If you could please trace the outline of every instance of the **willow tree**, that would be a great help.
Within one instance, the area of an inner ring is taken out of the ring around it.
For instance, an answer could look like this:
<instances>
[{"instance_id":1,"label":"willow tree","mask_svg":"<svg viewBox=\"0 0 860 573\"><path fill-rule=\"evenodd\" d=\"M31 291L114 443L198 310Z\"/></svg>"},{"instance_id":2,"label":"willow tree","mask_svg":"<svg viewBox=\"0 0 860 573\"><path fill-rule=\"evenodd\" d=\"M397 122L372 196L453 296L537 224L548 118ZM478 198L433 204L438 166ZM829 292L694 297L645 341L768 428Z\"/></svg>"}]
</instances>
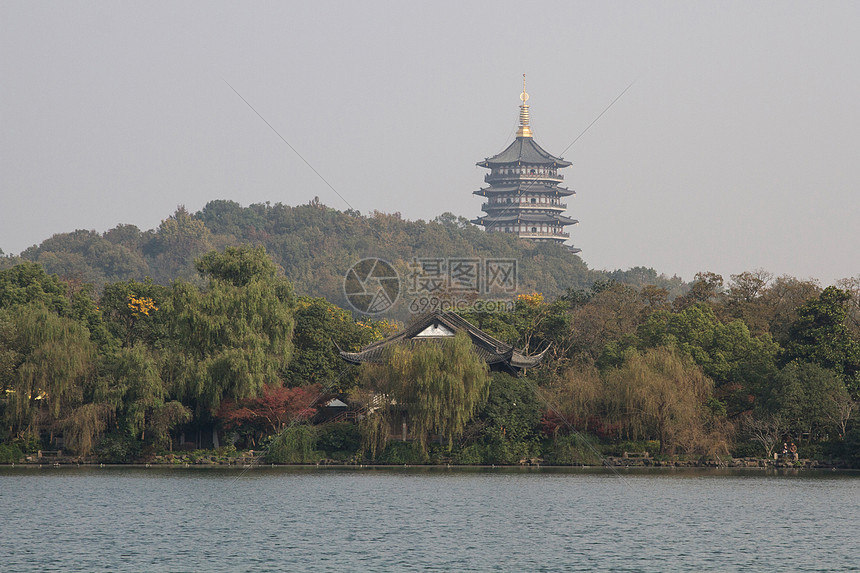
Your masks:
<instances>
[{"instance_id":1,"label":"willow tree","mask_svg":"<svg viewBox=\"0 0 860 573\"><path fill-rule=\"evenodd\" d=\"M19 358L6 385L9 401L6 413L8 424L13 433L28 432L38 432L40 419L51 426L83 401L87 385L91 382L95 371L96 353L95 345L91 342L87 328L77 321L59 316L40 304L30 304L17 307L7 315L11 321L10 345Z\"/></svg>"},{"instance_id":2,"label":"willow tree","mask_svg":"<svg viewBox=\"0 0 860 573\"><path fill-rule=\"evenodd\" d=\"M168 392L160 370L158 359L148 347L141 343L130 348L121 348L111 357L108 367L112 382L111 394L117 408L118 426L131 435L142 440L147 439L147 432L156 429L152 437L159 442L164 442L163 429L155 421L164 407Z\"/></svg>"},{"instance_id":3,"label":"willow tree","mask_svg":"<svg viewBox=\"0 0 860 573\"><path fill-rule=\"evenodd\" d=\"M362 377L365 385L384 399L373 403L382 405L374 414L387 423L404 414L413 434L425 452L429 436L435 435L446 439L450 447L454 439L459 437L480 406L487 398L490 380L487 365L474 351L470 338L463 332L454 337L436 341L422 341L406 345L391 346L383 365L363 365ZM387 438L386 433L378 433L383 440ZM367 423L369 428L379 425Z\"/></svg>"},{"instance_id":4,"label":"willow tree","mask_svg":"<svg viewBox=\"0 0 860 573\"><path fill-rule=\"evenodd\" d=\"M82 456L89 456L99 437L107 428L113 417L114 411L110 404L89 402L81 405L70 412L60 423L63 429L64 447L73 451Z\"/></svg>"},{"instance_id":5,"label":"willow tree","mask_svg":"<svg viewBox=\"0 0 860 573\"><path fill-rule=\"evenodd\" d=\"M279 384L291 356L292 346L293 319L291 310L292 292L289 283L282 279L257 279L238 287L226 281L213 281L205 292L186 282L175 282L166 308L161 310L170 313L168 356L165 374L176 396L185 403L196 408L198 415L217 409L224 398L239 399L256 396L266 384Z\"/></svg>"},{"instance_id":6,"label":"willow tree","mask_svg":"<svg viewBox=\"0 0 860 573\"><path fill-rule=\"evenodd\" d=\"M659 347L640 352L629 350L622 366L609 371L606 376L605 406L609 418L622 426L631 438L657 438L660 442L660 453L667 453L679 445L689 452L701 449L712 449L707 443L709 438L719 438L710 434L706 402L712 396L713 382L691 361L667 347Z\"/></svg>"}]
</instances>

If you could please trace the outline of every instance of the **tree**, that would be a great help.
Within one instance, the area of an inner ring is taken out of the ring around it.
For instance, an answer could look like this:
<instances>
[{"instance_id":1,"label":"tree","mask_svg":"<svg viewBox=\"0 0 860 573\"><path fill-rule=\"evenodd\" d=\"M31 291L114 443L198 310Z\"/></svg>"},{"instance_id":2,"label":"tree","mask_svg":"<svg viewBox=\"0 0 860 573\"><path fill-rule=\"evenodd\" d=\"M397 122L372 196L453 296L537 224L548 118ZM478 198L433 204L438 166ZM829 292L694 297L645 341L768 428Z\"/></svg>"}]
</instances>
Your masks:
<instances>
[{"instance_id":1,"label":"tree","mask_svg":"<svg viewBox=\"0 0 860 573\"><path fill-rule=\"evenodd\" d=\"M364 365L362 374L365 385L383 399L377 415L384 419L393 416L395 407L405 413L412 433L424 451L431 434L447 439L450 448L455 438L459 437L487 396L489 385L488 366L474 351L471 340L464 332L455 336L439 341L421 341L408 345L390 346L383 365Z\"/></svg>"},{"instance_id":2,"label":"tree","mask_svg":"<svg viewBox=\"0 0 860 573\"><path fill-rule=\"evenodd\" d=\"M266 253L265 247L261 246L255 248L248 245L241 245L237 247L226 247L223 253L212 251L195 260L195 267L200 274L212 279L225 281L237 287L246 286L252 279L270 279L274 277L277 271L277 267Z\"/></svg>"},{"instance_id":3,"label":"tree","mask_svg":"<svg viewBox=\"0 0 860 573\"><path fill-rule=\"evenodd\" d=\"M808 301L815 298L820 294L821 290L816 281L804 281L788 276L781 276L774 280L761 296L761 308L765 314L767 325L767 330L778 343L783 344L788 340L790 327L798 319L798 310Z\"/></svg>"},{"instance_id":4,"label":"tree","mask_svg":"<svg viewBox=\"0 0 860 573\"><path fill-rule=\"evenodd\" d=\"M504 313L484 311L480 312L471 308L461 313L464 318L495 337L529 353L538 352L549 346L552 359L561 360L567 358L572 342L569 326L569 313L570 303L563 298L549 303L541 293L519 294L514 303L513 312Z\"/></svg>"},{"instance_id":5,"label":"tree","mask_svg":"<svg viewBox=\"0 0 860 573\"><path fill-rule=\"evenodd\" d=\"M161 447L167 446L172 449L172 443L170 439L170 432L175 429L178 425L189 422L192 418L192 412L178 401L168 401L154 407L149 418L148 431L154 444Z\"/></svg>"},{"instance_id":6,"label":"tree","mask_svg":"<svg viewBox=\"0 0 860 573\"><path fill-rule=\"evenodd\" d=\"M38 302L62 315L68 315L70 311L70 305L67 296L67 286L55 275L48 275L40 264L28 262L24 262L4 270L0 270L0 308L8 308L19 305L24 305L34 302Z\"/></svg>"},{"instance_id":7,"label":"tree","mask_svg":"<svg viewBox=\"0 0 860 573\"><path fill-rule=\"evenodd\" d=\"M742 427L750 437L761 445L766 454L766 458L771 458L776 446L782 439L785 429L785 424L782 418L772 413L768 413L757 416L748 413L743 420Z\"/></svg>"},{"instance_id":8,"label":"tree","mask_svg":"<svg viewBox=\"0 0 860 573\"><path fill-rule=\"evenodd\" d=\"M795 435L807 432L813 440L826 438L830 429L840 429L844 434L844 426L841 422L840 405L850 400L847 390L839 376L834 372L815 364L795 360L784 367L777 375L765 398L765 405L768 410L780 418L785 429Z\"/></svg>"},{"instance_id":9,"label":"tree","mask_svg":"<svg viewBox=\"0 0 860 573\"><path fill-rule=\"evenodd\" d=\"M142 441L146 439L146 432L153 426L153 418L158 410L163 406L168 394L165 384L162 378L158 362L147 347L141 344L128 348L122 348L111 357L109 366L113 384L112 392L118 411L121 426L129 433Z\"/></svg>"},{"instance_id":10,"label":"tree","mask_svg":"<svg viewBox=\"0 0 860 573\"><path fill-rule=\"evenodd\" d=\"M90 339L89 332L83 325L72 319L59 316L38 302L16 307L14 312L0 311L0 323L5 323L5 346L7 364L4 384L7 397L6 422L13 435L28 434L37 435L43 425L52 432L58 428L57 424L83 402L90 400L96 365L96 348Z\"/></svg>"},{"instance_id":11,"label":"tree","mask_svg":"<svg viewBox=\"0 0 860 573\"><path fill-rule=\"evenodd\" d=\"M118 282L105 285L99 303L102 315L109 331L120 341L122 347L131 347L140 341L152 347L162 343L166 335L166 325L171 317L161 309L167 304L170 293L169 288L153 283L150 279L142 283L132 280L125 282Z\"/></svg>"},{"instance_id":12,"label":"tree","mask_svg":"<svg viewBox=\"0 0 860 573\"><path fill-rule=\"evenodd\" d=\"M374 320L366 318L356 322L351 313L321 298L299 297L293 310L295 323L293 339L295 351L284 378L288 385L295 386L321 384L334 390L348 388L353 385L357 376L357 369L345 364L337 352L336 346L346 350L355 351L372 342L382 339L393 331L393 325L385 320Z\"/></svg>"},{"instance_id":13,"label":"tree","mask_svg":"<svg viewBox=\"0 0 860 573\"><path fill-rule=\"evenodd\" d=\"M290 388L271 386L264 386L260 397L237 400L224 400L215 416L226 430L236 430L250 437L251 445L257 443L265 436L281 433L287 425L307 420L313 416L316 411L312 404L321 394L321 386L316 385L303 387Z\"/></svg>"},{"instance_id":14,"label":"tree","mask_svg":"<svg viewBox=\"0 0 860 573\"><path fill-rule=\"evenodd\" d=\"M648 317L638 331L640 349L672 345L682 353L690 356L716 384L717 398L726 402L730 414L734 415L751 407L754 397L759 394L776 372L776 359L778 347L767 335L753 337L741 319L724 324L719 321L710 305L699 303L677 313L657 312Z\"/></svg>"},{"instance_id":15,"label":"tree","mask_svg":"<svg viewBox=\"0 0 860 573\"><path fill-rule=\"evenodd\" d=\"M700 272L695 275L694 280L690 287L689 291L683 295L675 298L674 305L677 310L682 310L692 305L716 301L723 292L723 276L712 272Z\"/></svg>"},{"instance_id":16,"label":"tree","mask_svg":"<svg viewBox=\"0 0 860 573\"><path fill-rule=\"evenodd\" d=\"M109 404L103 403L89 402L83 404L71 411L67 417L60 422L63 430L64 447L73 451L82 456L87 456L92 452L97 440L106 430L114 414L113 408Z\"/></svg>"},{"instance_id":17,"label":"tree","mask_svg":"<svg viewBox=\"0 0 860 573\"><path fill-rule=\"evenodd\" d=\"M482 431L483 439L489 448L490 460L497 463L515 463L524 457L530 456L536 448L537 430L541 417L541 407L536 394L534 381L522 378L517 378L505 373L492 373L487 399L477 415L483 426Z\"/></svg>"},{"instance_id":18,"label":"tree","mask_svg":"<svg viewBox=\"0 0 860 573\"><path fill-rule=\"evenodd\" d=\"M193 409L198 416L217 410L223 398L238 399L256 396L266 384L279 384L292 354L293 317L291 311L292 291L288 282L278 279L252 280L247 286L237 287L222 281L215 281L205 293L185 282L175 281L164 311L171 317L167 334L166 378L178 398Z\"/></svg>"},{"instance_id":19,"label":"tree","mask_svg":"<svg viewBox=\"0 0 860 573\"><path fill-rule=\"evenodd\" d=\"M768 292L768 285L773 278L772 274L761 269L751 272L745 272L731 276L723 307L720 311L720 315L742 320L755 335L760 335L768 332L769 310L763 296Z\"/></svg>"},{"instance_id":20,"label":"tree","mask_svg":"<svg viewBox=\"0 0 860 573\"><path fill-rule=\"evenodd\" d=\"M713 444L720 441L718 437L709 435L706 418L708 413L704 403L711 395L713 383L694 363L668 348L653 348L644 352L630 351L622 367L609 371L606 376L607 394L606 407L610 418L622 424L632 438L653 437L659 440L661 454L672 452L679 445L689 452L713 450Z\"/></svg>"},{"instance_id":21,"label":"tree","mask_svg":"<svg viewBox=\"0 0 860 573\"><path fill-rule=\"evenodd\" d=\"M48 272L55 273L67 279L73 278L100 286L105 282L133 278L142 278L149 268L141 254L122 244L112 242L94 231L78 230L73 232L57 234L37 246L32 247L21 253L24 258L41 264Z\"/></svg>"},{"instance_id":22,"label":"tree","mask_svg":"<svg viewBox=\"0 0 860 573\"><path fill-rule=\"evenodd\" d=\"M606 437L611 431L600 417L605 397L605 388L599 372L593 364L579 362L573 364L550 376L548 385L537 389L549 407L542 422L546 433L553 436L566 433L571 429L586 430Z\"/></svg>"},{"instance_id":23,"label":"tree","mask_svg":"<svg viewBox=\"0 0 860 573\"><path fill-rule=\"evenodd\" d=\"M841 279L837 282L837 286L851 295L849 308L847 315L847 325L855 339L860 339L860 275L853 277Z\"/></svg>"},{"instance_id":24,"label":"tree","mask_svg":"<svg viewBox=\"0 0 860 573\"><path fill-rule=\"evenodd\" d=\"M151 265L152 275L159 282L166 283L177 278L191 279L193 275L193 262L194 258L212 249L212 234L202 221L193 218L183 206L179 206L174 214L161 222L153 238L144 249L145 253L153 257Z\"/></svg>"},{"instance_id":25,"label":"tree","mask_svg":"<svg viewBox=\"0 0 860 573\"><path fill-rule=\"evenodd\" d=\"M855 398L860 397L860 342L852 336L846 322L851 295L846 291L830 286L823 291L818 298L807 302L798 311L798 319L791 325L788 341L785 345L782 357L784 363L800 360L816 364L824 368L831 369L842 377L844 383Z\"/></svg>"},{"instance_id":26,"label":"tree","mask_svg":"<svg viewBox=\"0 0 860 573\"><path fill-rule=\"evenodd\" d=\"M635 333L645 314L645 304L638 291L628 286L620 284L612 284L598 292L584 305L574 310L572 314L571 329L575 348L586 355L592 360L597 360L607 344Z\"/></svg>"}]
</instances>

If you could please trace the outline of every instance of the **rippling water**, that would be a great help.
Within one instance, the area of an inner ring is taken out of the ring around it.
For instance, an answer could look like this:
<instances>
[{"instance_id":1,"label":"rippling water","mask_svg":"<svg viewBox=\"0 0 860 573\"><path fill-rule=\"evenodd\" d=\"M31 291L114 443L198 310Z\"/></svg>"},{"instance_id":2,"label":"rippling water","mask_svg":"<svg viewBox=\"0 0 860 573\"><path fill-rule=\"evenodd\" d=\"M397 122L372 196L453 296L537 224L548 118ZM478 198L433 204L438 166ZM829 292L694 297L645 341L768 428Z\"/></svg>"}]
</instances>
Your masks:
<instances>
[{"instance_id":1,"label":"rippling water","mask_svg":"<svg viewBox=\"0 0 860 573\"><path fill-rule=\"evenodd\" d=\"M674 571L835 571L860 570L860 474L804 472L790 476L706 470L646 471L616 474L604 470L261 468L251 470L196 468L1 468L0 481L0 571L412 571Z\"/></svg>"}]
</instances>

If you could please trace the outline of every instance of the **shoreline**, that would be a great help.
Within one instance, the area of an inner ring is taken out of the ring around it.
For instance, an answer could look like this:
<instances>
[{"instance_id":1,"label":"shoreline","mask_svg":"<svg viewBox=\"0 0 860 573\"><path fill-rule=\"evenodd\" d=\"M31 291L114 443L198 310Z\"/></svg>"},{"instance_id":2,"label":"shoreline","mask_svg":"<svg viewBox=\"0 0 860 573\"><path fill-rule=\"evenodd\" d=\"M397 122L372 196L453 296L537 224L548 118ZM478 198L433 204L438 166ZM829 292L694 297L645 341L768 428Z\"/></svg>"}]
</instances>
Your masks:
<instances>
[{"instance_id":1,"label":"shoreline","mask_svg":"<svg viewBox=\"0 0 860 573\"><path fill-rule=\"evenodd\" d=\"M111 463L45 460L40 462L6 463L0 464L0 468L51 469L85 468L106 469L223 469L243 471L258 469L305 469L312 470L327 469L360 470L389 469L468 470L521 470L525 471L550 470L606 470L610 471L625 470L718 470L741 471L753 473L766 472L802 471L821 472L827 471L856 472L860 469L836 464L830 464L814 460L799 460L798 466L793 463L774 464L772 460L752 460L740 458L727 463L688 461L655 461L651 464L639 463L618 463L627 461L620 458L607 458L612 464L591 465L581 464L574 465L526 464L491 464L487 465L437 464L320 463L312 464L281 464L264 462L254 463L144 463Z\"/></svg>"}]
</instances>

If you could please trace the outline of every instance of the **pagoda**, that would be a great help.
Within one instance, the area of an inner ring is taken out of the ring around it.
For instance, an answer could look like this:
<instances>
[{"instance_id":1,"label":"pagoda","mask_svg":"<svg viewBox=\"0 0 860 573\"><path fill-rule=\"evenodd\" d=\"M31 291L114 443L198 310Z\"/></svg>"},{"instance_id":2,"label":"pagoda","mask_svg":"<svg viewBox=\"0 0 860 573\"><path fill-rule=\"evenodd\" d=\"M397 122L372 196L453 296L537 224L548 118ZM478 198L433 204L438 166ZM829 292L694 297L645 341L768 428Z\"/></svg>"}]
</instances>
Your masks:
<instances>
[{"instance_id":1,"label":"pagoda","mask_svg":"<svg viewBox=\"0 0 860 573\"><path fill-rule=\"evenodd\" d=\"M562 242L569 238L569 233L564 231L564 227L579 222L563 215L567 207L561 198L575 195L574 191L559 186L564 178L558 170L572 165L568 161L550 154L535 142L529 124L529 108L524 76L519 118L519 127L515 141L499 154L479 162L478 166L490 169L490 173L484 176L488 186L472 193L487 198L481 209L487 214L477 218L471 223L484 226L487 232L502 232L538 242ZM570 247L574 253L580 250Z\"/></svg>"}]
</instances>

